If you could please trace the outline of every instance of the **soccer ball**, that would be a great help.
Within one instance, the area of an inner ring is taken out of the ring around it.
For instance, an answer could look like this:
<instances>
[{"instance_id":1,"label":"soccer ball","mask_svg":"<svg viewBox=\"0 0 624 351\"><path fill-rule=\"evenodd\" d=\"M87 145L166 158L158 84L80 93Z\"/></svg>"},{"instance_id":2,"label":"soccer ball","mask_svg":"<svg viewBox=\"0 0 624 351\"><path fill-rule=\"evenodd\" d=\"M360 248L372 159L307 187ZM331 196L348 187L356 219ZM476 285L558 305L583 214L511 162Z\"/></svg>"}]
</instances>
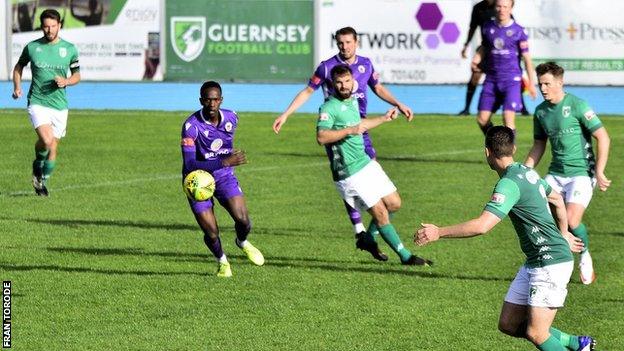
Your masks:
<instances>
[{"instance_id":1,"label":"soccer ball","mask_svg":"<svg viewBox=\"0 0 624 351\"><path fill-rule=\"evenodd\" d=\"M188 198L195 201L206 201L212 197L215 189L215 181L213 177L209 172L202 170L195 170L187 175L184 180L183 185L183 189Z\"/></svg>"}]
</instances>

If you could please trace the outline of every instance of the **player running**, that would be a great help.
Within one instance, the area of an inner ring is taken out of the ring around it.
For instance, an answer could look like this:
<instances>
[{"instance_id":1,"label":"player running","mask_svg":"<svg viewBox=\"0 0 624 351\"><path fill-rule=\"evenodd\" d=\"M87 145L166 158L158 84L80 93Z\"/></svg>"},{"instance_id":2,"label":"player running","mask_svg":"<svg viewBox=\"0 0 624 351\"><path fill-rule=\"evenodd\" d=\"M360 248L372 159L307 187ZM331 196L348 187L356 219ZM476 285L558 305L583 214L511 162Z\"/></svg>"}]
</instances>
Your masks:
<instances>
[{"instance_id":1,"label":"player running","mask_svg":"<svg viewBox=\"0 0 624 351\"><path fill-rule=\"evenodd\" d=\"M536 68L540 90L545 100L537 107L534 117L534 143L524 163L530 167L536 167L544 154L547 141L550 140L551 146L552 160L545 180L556 190L564 195L570 232L583 241L584 248L580 256L579 265L580 277L583 284L591 284L595 279L592 259L589 250L589 240L587 228L582 222L582 217L593 195L593 189L596 183L601 191L606 191L612 182L604 174L607 163L610 145L610 138L605 128L590 106L583 100L564 91L563 84L564 69L553 62L541 64ZM592 137L597 140L598 155L596 160L592 147Z\"/></svg>"},{"instance_id":2,"label":"player running","mask_svg":"<svg viewBox=\"0 0 624 351\"><path fill-rule=\"evenodd\" d=\"M319 87L323 88L324 95L327 100L334 92L330 74L331 69L337 65L344 64L349 66L353 74L354 82L352 94L358 104L359 116L366 119L367 109L367 85L381 99L396 107L411 121L412 117L412 110L394 97L386 87L381 84L370 59L356 54L358 43L357 32L352 27L345 27L336 31L334 36L339 52L334 56L320 63L309 81L307 86L296 95L284 113L274 120L273 129L275 133L279 133L282 127L292 113L302 106ZM361 214L345 202L345 206L356 235L360 238L366 230L362 223ZM372 159L376 159L376 153L367 130L363 135L366 154Z\"/></svg>"},{"instance_id":3,"label":"player running","mask_svg":"<svg viewBox=\"0 0 624 351\"><path fill-rule=\"evenodd\" d=\"M21 83L23 68L31 62L32 80L27 97L29 118L38 138L35 144L35 159L32 166L33 186L36 194L40 196L49 196L49 191L46 185L56 165L57 149L60 139L66 135L68 112L68 106L65 88L79 83L80 79L78 53L75 46L59 37L61 26L61 17L57 10L51 9L45 9L40 16L41 28L43 33L43 37L28 43L23 50L13 70L13 100L22 97ZM72 72L68 79L68 71Z\"/></svg>"},{"instance_id":4,"label":"player running","mask_svg":"<svg viewBox=\"0 0 624 351\"><path fill-rule=\"evenodd\" d=\"M251 225L244 197L237 178L234 173L233 167L246 163L245 155L242 151L234 149L233 144L234 135L238 124L238 117L235 112L220 108L223 99L221 86L217 82L207 81L200 88L200 101L202 108L188 117L183 124L181 145L183 159L182 180L190 172L199 169L207 171L213 175L216 185L214 196L227 211L235 223L236 238L235 243L246 254L250 261L259 266L263 265L265 261L262 253L247 240ZM231 265L222 249L219 230L213 208L213 200L198 202L189 199L189 203L196 220L204 234L204 241L206 245L218 261L217 277L232 277Z\"/></svg>"},{"instance_id":5,"label":"player running","mask_svg":"<svg viewBox=\"0 0 624 351\"><path fill-rule=\"evenodd\" d=\"M374 236L379 233L386 242L399 257L403 265L430 265L432 262L413 255L403 244L395 228L390 222L390 214L399 210L402 202L396 188L378 163L366 154L363 133L397 117L396 107L390 110L383 117L361 119L356 98L352 96L353 87L355 80L348 65L337 65L332 68L329 74L333 85L333 95L320 107L317 125L317 142L326 148L335 185L343 200L354 208L368 211L372 218L368 231L361 235L358 241L358 247L369 252L378 260L387 260L387 256L380 252Z\"/></svg>"},{"instance_id":6,"label":"player running","mask_svg":"<svg viewBox=\"0 0 624 351\"><path fill-rule=\"evenodd\" d=\"M485 143L485 155L490 168L496 171L500 178L496 185L492 196L479 217L463 223L439 228L432 224L423 224L414 237L417 245L425 245L442 237L455 238L464 238L485 234L508 215L517 233L521 248L527 258L525 263L519 270L508 291L501 311L498 328L502 332L508 335L527 339L541 351L563 351L567 350L584 351L593 350L595 342L592 337L570 335L551 327L558 309L563 306L567 293L567 285L573 270L573 257L571 251L579 252L582 248L582 242L567 231L568 225L565 206L562 197L555 191L532 169L513 161L513 155L516 151L513 131L508 127L496 126L487 131Z\"/></svg>"}]
</instances>

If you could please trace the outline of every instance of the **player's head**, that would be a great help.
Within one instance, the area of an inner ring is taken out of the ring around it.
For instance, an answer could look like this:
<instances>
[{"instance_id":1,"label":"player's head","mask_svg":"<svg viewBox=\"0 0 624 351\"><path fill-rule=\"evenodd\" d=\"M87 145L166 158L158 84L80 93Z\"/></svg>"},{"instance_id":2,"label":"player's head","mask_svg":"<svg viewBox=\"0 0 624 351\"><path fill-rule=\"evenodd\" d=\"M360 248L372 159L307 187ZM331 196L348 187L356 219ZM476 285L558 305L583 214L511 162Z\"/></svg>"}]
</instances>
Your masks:
<instances>
[{"instance_id":1,"label":"player's head","mask_svg":"<svg viewBox=\"0 0 624 351\"><path fill-rule=\"evenodd\" d=\"M512 129L504 126L494 126L487 130L485 141L485 152L488 163L492 169L495 169L494 165L497 159L499 160L508 157L512 157L516 149L514 141L515 137Z\"/></svg>"},{"instance_id":2,"label":"player's head","mask_svg":"<svg viewBox=\"0 0 624 351\"><path fill-rule=\"evenodd\" d=\"M51 42L55 41L58 37L58 35L61 25L61 18L60 14L57 10L53 9L47 9L42 12L40 16L41 28L46 39Z\"/></svg>"},{"instance_id":3,"label":"player's head","mask_svg":"<svg viewBox=\"0 0 624 351\"><path fill-rule=\"evenodd\" d=\"M340 55L344 60L348 60L355 56L355 53L357 45L357 33L354 28L350 27L345 27L336 31L334 36Z\"/></svg>"},{"instance_id":4,"label":"player's head","mask_svg":"<svg viewBox=\"0 0 624 351\"><path fill-rule=\"evenodd\" d=\"M330 74L336 97L343 100L350 97L353 89L353 79L351 70L348 65L341 64L335 66L331 69Z\"/></svg>"},{"instance_id":5,"label":"player's head","mask_svg":"<svg viewBox=\"0 0 624 351\"><path fill-rule=\"evenodd\" d=\"M219 83L212 81L207 81L202 84L200 91L200 96L199 100L203 108L204 112L209 114L209 117L216 117L219 112L220 106L223 100L222 93L222 89Z\"/></svg>"},{"instance_id":6,"label":"player's head","mask_svg":"<svg viewBox=\"0 0 624 351\"><path fill-rule=\"evenodd\" d=\"M542 95L546 101L550 102L559 100L563 95L563 81L564 69L554 62L546 62L538 65L536 68L536 72L538 79L538 84Z\"/></svg>"},{"instance_id":7,"label":"player's head","mask_svg":"<svg viewBox=\"0 0 624 351\"><path fill-rule=\"evenodd\" d=\"M512 9L514 5L514 0L496 0L495 6L496 16L497 21L503 23L509 21L511 18L512 13Z\"/></svg>"}]
</instances>

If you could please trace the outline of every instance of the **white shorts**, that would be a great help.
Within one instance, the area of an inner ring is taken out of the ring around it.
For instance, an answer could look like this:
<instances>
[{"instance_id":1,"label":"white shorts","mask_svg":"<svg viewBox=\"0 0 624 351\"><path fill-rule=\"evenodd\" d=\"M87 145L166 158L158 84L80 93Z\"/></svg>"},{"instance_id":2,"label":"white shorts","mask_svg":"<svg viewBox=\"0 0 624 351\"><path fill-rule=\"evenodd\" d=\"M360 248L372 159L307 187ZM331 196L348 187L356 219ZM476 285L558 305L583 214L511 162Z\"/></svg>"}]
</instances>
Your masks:
<instances>
[{"instance_id":1,"label":"white shorts","mask_svg":"<svg viewBox=\"0 0 624 351\"><path fill-rule=\"evenodd\" d=\"M68 110L59 110L39 105L28 105L28 111L31 123L34 129L47 124L51 125L53 130L53 136L58 139L62 138L66 135L66 131L68 115Z\"/></svg>"},{"instance_id":2,"label":"white shorts","mask_svg":"<svg viewBox=\"0 0 624 351\"><path fill-rule=\"evenodd\" d=\"M569 261L543 267L529 268L524 265L520 268L505 297L504 301L519 305L537 307L545 307L556 308L563 307L567 293L567 285L570 279L574 266L574 261Z\"/></svg>"},{"instance_id":3,"label":"white shorts","mask_svg":"<svg viewBox=\"0 0 624 351\"><path fill-rule=\"evenodd\" d=\"M384 197L391 194L397 190L396 188L377 161L373 160L362 169L353 175L343 180L336 181L335 185L342 198L351 206L361 211L367 210L371 208L376 204Z\"/></svg>"},{"instance_id":4,"label":"white shorts","mask_svg":"<svg viewBox=\"0 0 624 351\"><path fill-rule=\"evenodd\" d=\"M548 174L543 178L552 188L563 196L565 203L575 203L580 204L585 208L587 208L593 195L593 189L595 185L595 178L593 179L588 176L580 176L566 177Z\"/></svg>"}]
</instances>

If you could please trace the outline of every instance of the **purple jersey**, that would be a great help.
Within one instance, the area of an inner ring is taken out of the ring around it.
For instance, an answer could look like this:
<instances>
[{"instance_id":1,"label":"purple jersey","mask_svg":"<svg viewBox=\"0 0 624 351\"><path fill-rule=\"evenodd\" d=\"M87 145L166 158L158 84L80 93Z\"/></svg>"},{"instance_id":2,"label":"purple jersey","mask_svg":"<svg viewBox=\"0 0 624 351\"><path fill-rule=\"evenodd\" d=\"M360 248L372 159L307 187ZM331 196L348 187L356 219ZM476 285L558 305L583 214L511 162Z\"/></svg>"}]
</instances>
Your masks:
<instances>
[{"instance_id":1,"label":"purple jersey","mask_svg":"<svg viewBox=\"0 0 624 351\"><path fill-rule=\"evenodd\" d=\"M233 152L233 141L234 135L238 122L238 117L236 113L230 110L220 109L220 121L216 127L204 118L202 110L198 110L187 118L183 125L182 132L182 148L183 153L194 152L196 161L214 161L217 165L220 159L227 157ZM231 167L217 167L210 169L205 169L217 177L219 173L232 173ZM184 167L183 172L184 176L194 170Z\"/></svg>"},{"instance_id":2,"label":"purple jersey","mask_svg":"<svg viewBox=\"0 0 624 351\"><path fill-rule=\"evenodd\" d=\"M483 40L482 45L485 51L485 60L487 64L485 69L486 79L493 79L498 81L511 80L520 81L522 73L520 65L520 58L521 54L528 52L528 38L523 27L519 25L512 20L510 24L506 26L501 26L495 21L492 20L485 23L482 28L482 34Z\"/></svg>"},{"instance_id":3,"label":"purple jersey","mask_svg":"<svg viewBox=\"0 0 624 351\"><path fill-rule=\"evenodd\" d=\"M308 86L315 90L322 86L324 95L326 99L335 92L331 81L330 72L332 68L340 64L348 65L351 69L354 80L354 85L352 95L357 99L359 106L359 111L361 118L365 118L367 110L367 86L371 86L371 89L379 83L379 77L374 68L369 58L356 55L354 63L349 65L338 56L340 55L335 55L329 59L320 63L313 75L309 81Z\"/></svg>"}]
</instances>

